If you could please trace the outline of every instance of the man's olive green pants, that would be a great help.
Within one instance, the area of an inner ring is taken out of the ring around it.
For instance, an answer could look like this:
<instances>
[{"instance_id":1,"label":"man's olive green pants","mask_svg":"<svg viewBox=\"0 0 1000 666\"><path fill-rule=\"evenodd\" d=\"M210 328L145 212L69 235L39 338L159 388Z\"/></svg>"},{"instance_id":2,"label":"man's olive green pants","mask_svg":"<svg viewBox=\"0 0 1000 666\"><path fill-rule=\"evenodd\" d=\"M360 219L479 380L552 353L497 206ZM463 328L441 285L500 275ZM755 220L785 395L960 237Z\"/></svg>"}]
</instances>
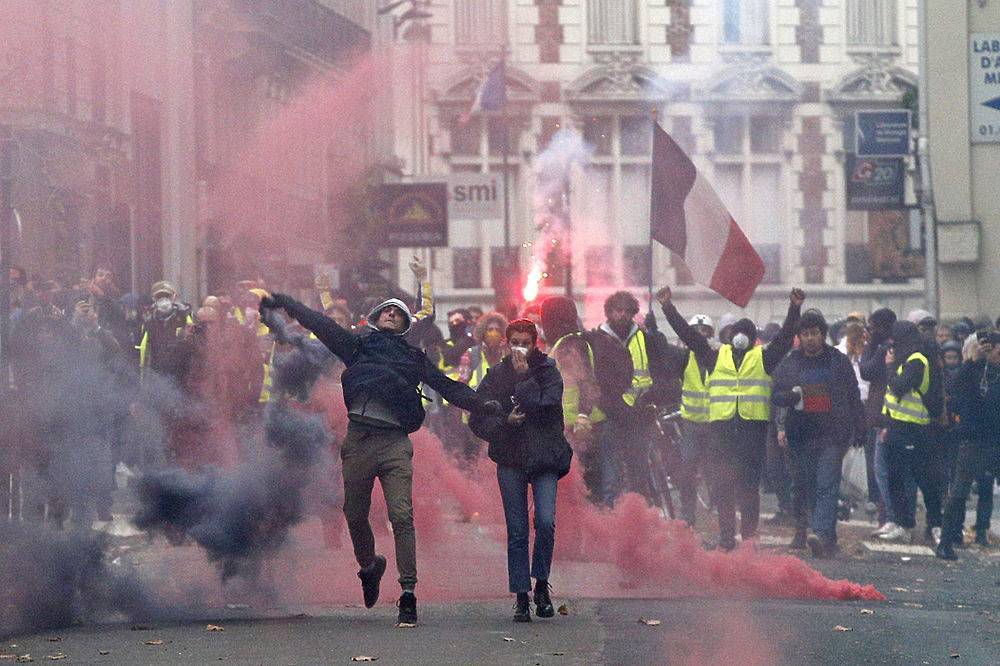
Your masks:
<instances>
[{"instance_id":1,"label":"man's olive green pants","mask_svg":"<svg viewBox=\"0 0 1000 666\"><path fill-rule=\"evenodd\" d=\"M378 478L382 487L395 542L395 553L401 588L412 590L417 582L415 539L412 498L412 465L413 445L405 431L398 429L373 427L351 422L341 451L344 485L344 511L357 561L363 569L373 564L375 553L375 542L369 519L374 480Z\"/></svg>"}]
</instances>

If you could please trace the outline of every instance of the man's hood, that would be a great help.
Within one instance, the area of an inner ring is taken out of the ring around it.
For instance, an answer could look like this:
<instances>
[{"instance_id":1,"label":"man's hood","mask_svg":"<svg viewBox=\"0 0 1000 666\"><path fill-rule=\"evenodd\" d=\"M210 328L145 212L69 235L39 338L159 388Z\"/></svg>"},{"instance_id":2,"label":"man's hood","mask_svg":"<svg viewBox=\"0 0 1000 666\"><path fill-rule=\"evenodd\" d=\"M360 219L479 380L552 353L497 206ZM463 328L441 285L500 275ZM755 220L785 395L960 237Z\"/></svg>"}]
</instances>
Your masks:
<instances>
[{"instance_id":1,"label":"man's hood","mask_svg":"<svg viewBox=\"0 0 1000 666\"><path fill-rule=\"evenodd\" d=\"M379 330L376 324L380 312L387 307L392 306L398 307L405 314L407 321L406 329L396 334L401 336L406 334L413 327L413 316L405 303L397 298L390 298L374 307L367 317L368 326L374 330Z\"/></svg>"}]
</instances>

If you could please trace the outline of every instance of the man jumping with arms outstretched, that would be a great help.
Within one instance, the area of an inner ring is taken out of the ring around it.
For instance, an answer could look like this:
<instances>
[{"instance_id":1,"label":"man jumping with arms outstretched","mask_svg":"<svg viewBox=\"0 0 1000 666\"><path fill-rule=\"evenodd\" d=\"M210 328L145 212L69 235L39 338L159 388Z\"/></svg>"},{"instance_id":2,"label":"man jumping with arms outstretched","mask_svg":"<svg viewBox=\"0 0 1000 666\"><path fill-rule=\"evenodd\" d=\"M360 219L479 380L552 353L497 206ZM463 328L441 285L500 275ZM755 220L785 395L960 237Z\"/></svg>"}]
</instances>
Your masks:
<instances>
[{"instance_id":1,"label":"man jumping with arms outstretched","mask_svg":"<svg viewBox=\"0 0 1000 666\"><path fill-rule=\"evenodd\" d=\"M374 480L378 478L382 487L393 532L397 565L402 593L398 601L400 625L413 625L418 620L414 590L417 581L412 499L412 464L413 446L407 435L420 428L425 415L418 386L424 382L451 403L463 409L488 412L500 405L486 403L469 387L446 377L422 352L406 343L402 337L412 325L412 317L406 305L398 299L390 299L376 306L368 316L369 329L359 335L343 328L331 319L284 294L276 294L261 301L261 309L281 308L311 332L346 364L342 378L343 392L350 419L347 436L342 447L344 487L344 510L357 561L366 607L371 608L378 600L380 580L386 568L386 559L375 551L374 536L368 519Z\"/></svg>"}]
</instances>

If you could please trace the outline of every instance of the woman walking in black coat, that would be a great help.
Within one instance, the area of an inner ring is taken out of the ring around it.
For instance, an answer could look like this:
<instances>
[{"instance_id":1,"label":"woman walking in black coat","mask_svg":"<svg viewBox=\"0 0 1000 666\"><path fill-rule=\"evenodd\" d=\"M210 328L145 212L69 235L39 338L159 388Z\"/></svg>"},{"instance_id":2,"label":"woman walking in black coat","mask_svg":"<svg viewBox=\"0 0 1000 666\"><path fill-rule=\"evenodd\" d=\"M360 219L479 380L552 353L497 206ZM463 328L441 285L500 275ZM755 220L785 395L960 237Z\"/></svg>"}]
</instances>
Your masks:
<instances>
[{"instance_id":1,"label":"woman walking in black coat","mask_svg":"<svg viewBox=\"0 0 1000 666\"><path fill-rule=\"evenodd\" d=\"M484 401L497 401L503 406L502 414L472 413L470 426L475 434L489 443L488 455L497 465L497 474L507 525L509 590L516 595L514 621L530 622L530 605L531 577L535 578L534 596L535 612L538 617L552 617L554 613L548 582L554 544L557 481L569 471L572 452L564 435L562 404L563 382L555 362L536 348L537 330L531 320L519 319L510 323L505 332L510 351L500 363L490 369L477 391ZM527 494L529 483L533 490L535 538L533 556L529 564L528 539L529 534Z\"/></svg>"}]
</instances>

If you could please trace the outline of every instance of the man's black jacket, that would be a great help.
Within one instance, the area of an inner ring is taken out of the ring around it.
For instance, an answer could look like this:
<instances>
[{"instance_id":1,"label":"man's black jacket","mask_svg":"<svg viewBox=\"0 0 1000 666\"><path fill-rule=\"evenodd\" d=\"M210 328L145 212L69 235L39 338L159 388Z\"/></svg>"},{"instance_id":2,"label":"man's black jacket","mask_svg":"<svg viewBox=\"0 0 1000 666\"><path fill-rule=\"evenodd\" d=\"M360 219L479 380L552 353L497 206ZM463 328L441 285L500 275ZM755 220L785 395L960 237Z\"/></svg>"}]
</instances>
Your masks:
<instances>
[{"instance_id":1,"label":"man's black jacket","mask_svg":"<svg viewBox=\"0 0 1000 666\"><path fill-rule=\"evenodd\" d=\"M854 437L861 434L865 427L865 416L857 381L852 364L846 355L829 345L824 345L822 352L823 361L828 364L831 372L830 394L832 407L831 415L832 429L828 436L845 449L850 445ZM796 422L802 415L792 409L801 397L792 391L793 387L802 385L801 375L805 352L801 349L796 349L783 359L776 368L773 377L772 402L777 407L789 408L786 423L787 432L795 432L798 426Z\"/></svg>"},{"instance_id":2,"label":"man's black jacket","mask_svg":"<svg viewBox=\"0 0 1000 666\"><path fill-rule=\"evenodd\" d=\"M484 401L476 392L464 384L449 379L431 362L423 352L411 346L399 335L374 329L357 334L343 328L331 319L284 294L274 294L272 300L261 303L263 308L271 305L285 309L288 314L313 333L335 355L347 366L341 378L347 408L375 397L388 408L408 433L419 429L425 417L418 386L424 382L452 404L467 410L479 409Z\"/></svg>"},{"instance_id":3,"label":"man's black jacket","mask_svg":"<svg viewBox=\"0 0 1000 666\"><path fill-rule=\"evenodd\" d=\"M572 451L563 433L564 427L562 405L563 382L555 362L535 348L528 355L529 370L522 375L516 373L508 356L490 369L477 391L484 400L497 401L501 404L503 413L492 415L477 413L470 418L470 426L475 434L489 443L488 455L496 463L520 470L530 478L542 473L553 472L561 478L569 471ZM527 418L519 425L508 424L507 417L514 407L514 399Z\"/></svg>"}]
</instances>

